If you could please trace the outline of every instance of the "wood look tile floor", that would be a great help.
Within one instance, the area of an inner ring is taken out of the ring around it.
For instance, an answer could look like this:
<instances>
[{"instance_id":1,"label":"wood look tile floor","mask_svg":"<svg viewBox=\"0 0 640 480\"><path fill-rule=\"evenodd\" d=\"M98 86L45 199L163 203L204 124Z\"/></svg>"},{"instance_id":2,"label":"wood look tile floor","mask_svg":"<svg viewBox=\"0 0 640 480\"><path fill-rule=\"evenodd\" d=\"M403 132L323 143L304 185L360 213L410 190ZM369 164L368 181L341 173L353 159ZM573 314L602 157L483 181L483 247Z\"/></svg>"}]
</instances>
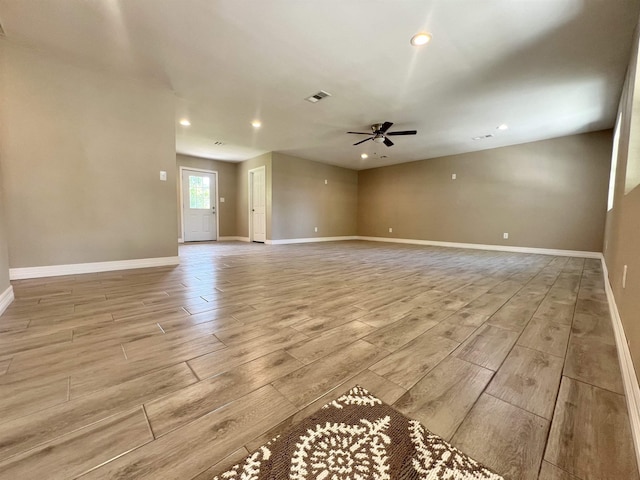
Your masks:
<instances>
[{"instance_id":1,"label":"wood look tile floor","mask_svg":"<svg viewBox=\"0 0 640 480\"><path fill-rule=\"evenodd\" d=\"M260 445L358 383L508 479L634 480L639 479L600 263L589 259L374 243L352 242L275 246L230 242L181 245L181 266L17 281L13 282L16 300L0 319L0 479L210 479Z\"/></svg>"}]
</instances>

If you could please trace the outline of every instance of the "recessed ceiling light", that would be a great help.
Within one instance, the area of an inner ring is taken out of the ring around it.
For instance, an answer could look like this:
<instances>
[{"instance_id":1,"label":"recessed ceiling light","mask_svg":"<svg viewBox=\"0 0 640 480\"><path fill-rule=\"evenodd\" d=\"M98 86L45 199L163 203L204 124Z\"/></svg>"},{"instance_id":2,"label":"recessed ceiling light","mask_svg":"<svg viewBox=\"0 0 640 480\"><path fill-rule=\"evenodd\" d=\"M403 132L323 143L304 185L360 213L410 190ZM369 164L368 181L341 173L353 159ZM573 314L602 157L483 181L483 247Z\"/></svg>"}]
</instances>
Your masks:
<instances>
[{"instance_id":1,"label":"recessed ceiling light","mask_svg":"<svg viewBox=\"0 0 640 480\"><path fill-rule=\"evenodd\" d=\"M367 159L368 157L369 156L365 153L362 153L361 156L362 159Z\"/></svg>"},{"instance_id":2,"label":"recessed ceiling light","mask_svg":"<svg viewBox=\"0 0 640 480\"><path fill-rule=\"evenodd\" d=\"M180 125L185 126L190 126L191 124L191 122L187 119L182 119L179 121Z\"/></svg>"},{"instance_id":3,"label":"recessed ceiling light","mask_svg":"<svg viewBox=\"0 0 640 480\"><path fill-rule=\"evenodd\" d=\"M411 45L416 46L421 46L425 45L431 41L432 37L433 36L429 33L425 32L421 32L416 34L412 37L410 41Z\"/></svg>"},{"instance_id":4,"label":"recessed ceiling light","mask_svg":"<svg viewBox=\"0 0 640 480\"><path fill-rule=\"evenodd\" d=\"M498 130L507 130L509 128L507 124L502 124L497 127Z\"/></svg>"},{"instance_id":5,"label":"recessed ceiling light","mask_svg":"<svg viewBox=\"0 0 640 480\"><path fill-rule=\"evenodd\" d=\"M253 120L251 123L251 125L255 128L260 128L261 126L261 121L257 120Z\"/></svg>"}]
</instances>

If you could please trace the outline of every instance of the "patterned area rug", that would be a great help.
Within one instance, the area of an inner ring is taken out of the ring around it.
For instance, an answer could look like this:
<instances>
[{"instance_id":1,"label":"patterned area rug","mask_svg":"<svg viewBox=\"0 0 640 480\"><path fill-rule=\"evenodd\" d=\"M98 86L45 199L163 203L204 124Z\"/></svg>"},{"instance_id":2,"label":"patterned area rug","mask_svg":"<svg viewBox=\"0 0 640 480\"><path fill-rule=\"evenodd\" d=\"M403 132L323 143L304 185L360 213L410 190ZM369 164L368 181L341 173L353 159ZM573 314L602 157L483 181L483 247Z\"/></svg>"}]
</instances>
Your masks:
<instances>
[{"instance_id":1,"label":"patterned area rug","mask_svg":"<svg viewBox=\"0 0 640 480\"><path fill-rule=\"evenodd\" d=\"M264 479L317 480L411 480L504 480L501 476L492 472L426 429L418 422L407 418L372 395L362 387L356 386L344 395L325 406L315 414L307 418L284 434L273 439L226 472L214 478L221 480L260 480Z\"/></svg>"}]
</instances>

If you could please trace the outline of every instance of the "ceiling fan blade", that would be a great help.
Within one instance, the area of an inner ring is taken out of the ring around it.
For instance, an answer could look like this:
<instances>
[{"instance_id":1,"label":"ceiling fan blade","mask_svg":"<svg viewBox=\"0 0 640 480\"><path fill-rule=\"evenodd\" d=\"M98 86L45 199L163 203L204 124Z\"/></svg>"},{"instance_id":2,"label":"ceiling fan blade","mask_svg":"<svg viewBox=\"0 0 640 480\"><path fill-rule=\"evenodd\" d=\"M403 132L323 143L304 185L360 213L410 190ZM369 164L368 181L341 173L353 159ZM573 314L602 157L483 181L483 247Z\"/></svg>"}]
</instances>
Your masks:
<instances>
[{"instance_id":1,"label":"ceiling fan blade","mask_svg":"<svg viewBox=\"0 0 640 480\"><path fill-rule=\"evenodd\" d=\"M378 132L384 134L393 124L392 122L384 122Z\"/></svg>"},{"instance_id":2,"label":"ceiling fan blade","mask_svg":"<svg viewBox=\"0 0 640 480\"><path fill-rule=\"evenodd\" d=\"M394 145L394 144L391 140L386 137L385 136L384 143L387 147L390 147Z\"/></svg>"},{"instance_id":3,"label":"ceiling fan blade","mask_svg":"<svg viewBox=\"0 0 640 480\"><path fill-rule=\"evenodd\" d=\"M352 134L357 134L368 135L372 135L372 133L370 132L352 132L350 131L345 133Z\"/></svg>"},{"instance_id":4,"label":"ceiling fan blade","mask_svg":"<svg viewBox=\"0 0 640 480\"><path fill-rule=\"evenodd\" d=\"M355 146L363 143L367 141L372 140L372 137L365 139L354 144L353 145Z\"/></svg>"},{"instance_id":5,"label":"ceiling fan blade","mask_svg":"<svg viewBox=\"0 0 640 480\"><path fill-rule=\"evenodd\" d=\"M403 131L389 132L385 135L391 136L398 135L413 135L417 134L417 131L415 130L406 130L408 131Z\"/></svg>"}]
</instances>

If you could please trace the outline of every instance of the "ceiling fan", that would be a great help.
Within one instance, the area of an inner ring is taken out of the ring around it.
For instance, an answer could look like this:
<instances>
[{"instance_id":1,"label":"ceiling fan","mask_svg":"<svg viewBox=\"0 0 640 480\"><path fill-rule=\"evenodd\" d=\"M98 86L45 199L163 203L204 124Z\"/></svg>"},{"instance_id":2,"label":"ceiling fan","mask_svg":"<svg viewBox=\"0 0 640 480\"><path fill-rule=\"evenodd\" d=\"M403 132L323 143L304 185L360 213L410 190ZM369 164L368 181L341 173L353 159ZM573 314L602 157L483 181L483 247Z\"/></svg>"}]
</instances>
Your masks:
<instances>
[{"instance_id":1,"label":"ceiling fan","mask_svg":"<svg viewBox=\"0 0 640 480\"><path fill-rule=\"evenodd\" d=\"M391 122L383 122L385 123L371 125L372 133L360 132L346 132L350 134L369 135L370 137L354 144L354 146L365 142L372 139L376 143L384 143L388 148L395 144L387 136L406 135L414 135L418 132L415 130L388 132L388 129L394 124Z\"/></svg>"}]
</instances>

